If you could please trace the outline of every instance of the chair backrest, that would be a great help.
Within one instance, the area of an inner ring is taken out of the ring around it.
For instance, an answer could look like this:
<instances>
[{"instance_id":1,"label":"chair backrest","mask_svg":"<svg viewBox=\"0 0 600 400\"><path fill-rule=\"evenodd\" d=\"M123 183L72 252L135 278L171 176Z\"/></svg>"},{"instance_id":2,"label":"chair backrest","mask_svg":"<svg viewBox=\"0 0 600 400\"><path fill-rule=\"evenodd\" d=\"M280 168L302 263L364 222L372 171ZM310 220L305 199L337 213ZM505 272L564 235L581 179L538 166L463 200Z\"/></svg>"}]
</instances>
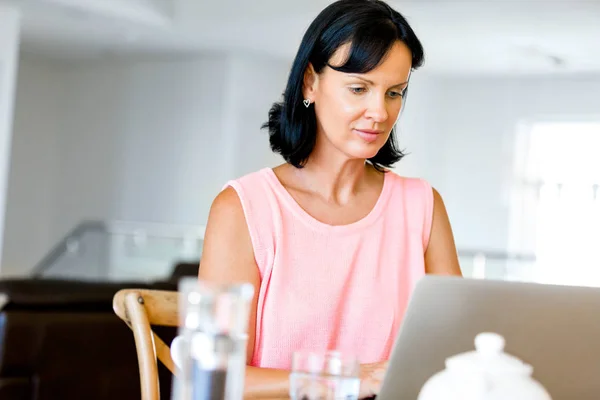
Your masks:
<instances>
[{"instance_id":1,"label":"chair backrest","mask_svg":"<svg viewBox=\"0 0 600 400\"><path fill-rule=\"evenodd\" d=\"M163 340L153 332L152 326L166 326L175 327L179 325L178 312L178 304L179 294L174 291L149 290L143 289L124 289L117 292L113 298L113 308L115 312L133 331L139 366L142 400L159 400L159 387L157 358L175 375L175 367L170 354L170 350Z\"/></svg>"}]
</instances>

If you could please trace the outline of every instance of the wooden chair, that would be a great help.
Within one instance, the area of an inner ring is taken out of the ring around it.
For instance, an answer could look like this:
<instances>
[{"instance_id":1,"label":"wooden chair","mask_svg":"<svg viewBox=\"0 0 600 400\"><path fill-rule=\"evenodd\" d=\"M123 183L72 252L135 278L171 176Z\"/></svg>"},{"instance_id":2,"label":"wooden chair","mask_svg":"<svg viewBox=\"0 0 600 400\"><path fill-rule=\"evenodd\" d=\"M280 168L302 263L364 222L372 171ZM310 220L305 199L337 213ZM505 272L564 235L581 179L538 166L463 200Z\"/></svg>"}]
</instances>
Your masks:
<instances>
[{"instance_id":1,"label":"wooden chair","mask_svg":"<svg viewBox=\"0 0 600 400\"><path fill-rule=\"evenodd\" d=\"M139 289L122 289L113 296L113 308L115 312L129 327L133 331L139 366L142 400L159 400L160 396L159 387L157 358L175 375L175 367L170 354L170 347L152 331L152 326L165 326L174 327L178 326L178 293L173 291L166 291Z\"/></svg>"}]
</instances>

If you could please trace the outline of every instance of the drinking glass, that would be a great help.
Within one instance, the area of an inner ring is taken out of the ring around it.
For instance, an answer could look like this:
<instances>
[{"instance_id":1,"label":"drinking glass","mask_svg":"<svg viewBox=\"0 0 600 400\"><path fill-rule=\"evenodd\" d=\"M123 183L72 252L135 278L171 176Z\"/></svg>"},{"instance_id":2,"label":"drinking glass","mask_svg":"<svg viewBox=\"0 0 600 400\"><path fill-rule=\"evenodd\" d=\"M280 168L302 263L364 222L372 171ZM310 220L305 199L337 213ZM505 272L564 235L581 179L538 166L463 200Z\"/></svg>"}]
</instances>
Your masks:
<instances>
[{"instance_id":1,"label":"drinking glass","mask_svg":"<svg viewBox=\"0 0 600 400\"><path fill-rule=\"evenodd\" d=\"M179 290L180 296L179 310L180 320L179 335L171 348L173 359L178 369L173 397L178 400L242 400L244 389L244 379L246 363L247 330L251 302L254 291L253 286L248 283L221 285L200 281L196 278L185 278L180 280Z\"/></svg>"},{"instance_id":2,"label":"drinking glass","mask_svg":"<svg viewBox=\"0 0 600 400\"><path fill-rule=\"evenodd\" d=\"M358 400L360 385L359 375L360 365L355 357L336 351L331 351L322 353L298 351L293 354L290 378L290 399L295 400Z\"/></svg>"}]
</instances>

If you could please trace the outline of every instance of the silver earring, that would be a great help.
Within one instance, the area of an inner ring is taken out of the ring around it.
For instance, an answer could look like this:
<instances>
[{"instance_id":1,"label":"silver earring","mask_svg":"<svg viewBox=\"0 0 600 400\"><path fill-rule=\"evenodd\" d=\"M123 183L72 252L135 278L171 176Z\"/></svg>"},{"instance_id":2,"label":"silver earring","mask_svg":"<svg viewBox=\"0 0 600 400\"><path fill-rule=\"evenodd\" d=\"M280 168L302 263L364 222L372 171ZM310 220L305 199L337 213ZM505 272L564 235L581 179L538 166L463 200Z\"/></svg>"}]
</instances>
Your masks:
<instances>
[{"instance_id":1,"label":"silver earring","mask_svg":"<svg viewBox=\"0 0 600 400\"><path fill-rule=\"evenodd\" d=\"M311 102L311 100L310 99L306 99L302 101L304 102L303 103L306 108L308 108L310 106Z\"/></svg>"}]
</instances>

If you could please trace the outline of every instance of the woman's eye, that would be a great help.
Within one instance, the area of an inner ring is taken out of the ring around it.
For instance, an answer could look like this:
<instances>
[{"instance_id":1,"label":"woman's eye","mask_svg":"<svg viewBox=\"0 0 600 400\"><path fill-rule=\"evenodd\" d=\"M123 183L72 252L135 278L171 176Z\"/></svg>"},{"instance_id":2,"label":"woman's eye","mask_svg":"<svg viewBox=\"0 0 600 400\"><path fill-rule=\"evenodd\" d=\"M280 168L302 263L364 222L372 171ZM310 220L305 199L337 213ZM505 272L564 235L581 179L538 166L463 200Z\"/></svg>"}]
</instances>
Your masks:
<instances>
[{"instance_id":1,"label":"woman's eye","mask_svg":"<svg viewBox=\"0 0 600 400\"><path fill-rule=\"evenodd\" d=\"M361 94L365 92L366 90L365 88L361 87L350 87L350 91L355 94Z\"/></svg>"},{"instance_id":2,"label":"woman's eye","mask_svg":"<svg viewBox=\"0 0 600 400\"><path fill-rule=\"evenodd\" d=\"M393 91L389 92L389 96L392 98L404 97L404 90L401 91Z\"/></svg>"}]
</instances>

